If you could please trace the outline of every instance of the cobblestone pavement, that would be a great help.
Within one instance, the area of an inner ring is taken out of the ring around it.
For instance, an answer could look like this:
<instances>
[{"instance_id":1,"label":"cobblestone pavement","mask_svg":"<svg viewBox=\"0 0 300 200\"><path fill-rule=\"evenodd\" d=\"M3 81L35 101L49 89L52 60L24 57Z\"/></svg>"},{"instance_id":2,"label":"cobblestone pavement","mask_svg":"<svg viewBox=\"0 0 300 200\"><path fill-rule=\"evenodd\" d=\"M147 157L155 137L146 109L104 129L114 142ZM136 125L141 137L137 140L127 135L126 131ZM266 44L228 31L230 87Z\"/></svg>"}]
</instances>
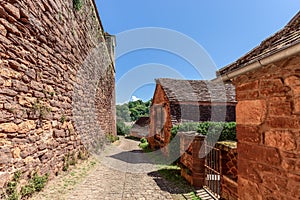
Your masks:
<instances>
[{"instance_id":1,"label":"cobblestone pavement","mask_svg":"<svg viewBox=\"0 0 300 200\"><path fill-rule=\"evenodd\" d=\"M129 200L160 199L164 200L173 199L171 195L167 190L167 188L160 188L156 181L165 181L163 180L156 180L160 177L152 177L147 174L152 169L156 168L147 162L147 157L143 156L138 147L138 142L121 138L121 143L117 148L113 147L106 150L101 158L96 170L87 177L83 183L79 184L73 192L68 195L67 199L86 200L96 199L119 200Z\"/></svg>"},{"instance_id":2,"label":"cobblestone pavement","mask_svg":"<svg viewBox=\"0 0 300 200\"><path fill-rule=\"evenodd\" d=\"M155 200L188 199L181 194L185 192L181 188L177 188L167 181L159 176L158 170L158 166L151 164L145 154L141 152L138 146L139 142L122 138L121 137L119 146L113 145L106 149L103 154L99 157L96 165L92 171L87 174L83 180L78 183L77 182L75 187L66 192L59 192L62 194L55 194L58 196L53 196L54 190L50 196L50 197L41 193L35 199L50 199L85 200L100 200L104 199L111 200Z\"/></svg>"},{"instance_id":3,"label":"cobblestone pavement","mask_svg":"<svg viewBox=\"0 0 300 200\"><path fill-rule=\"evenodd\" d=\"M121 138L121 144L116 147L112 147L106 150L100 160L99 166L97 168L94 172L90 174L82 184L78 185L75 191L66 198L68 199L85 200L98 199L128 200L157 199L173 199L172 196L168 190L168 186L167 182L158 176L149 176L148 173L157 170L155 166L149 163L147 159L138 147L138 142Z\"/></svg>"}]
</instances>

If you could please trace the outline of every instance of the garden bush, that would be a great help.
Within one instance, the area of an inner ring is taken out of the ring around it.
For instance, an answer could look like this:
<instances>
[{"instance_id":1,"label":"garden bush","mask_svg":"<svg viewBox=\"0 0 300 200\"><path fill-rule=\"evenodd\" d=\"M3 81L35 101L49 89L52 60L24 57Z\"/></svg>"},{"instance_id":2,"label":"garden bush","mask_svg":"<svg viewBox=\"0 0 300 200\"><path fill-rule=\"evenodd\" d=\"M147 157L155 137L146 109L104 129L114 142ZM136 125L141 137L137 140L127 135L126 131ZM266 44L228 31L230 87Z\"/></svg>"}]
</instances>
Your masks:
<instances>
[{"instance_id":1,"label":"garden bush","mask_svg":"<svg viewBox=\"0 0 300 200\"><path fill-rule=\"evenodd\" d=\"M180 132L195 131L203 135L207 135L208 137L212 137L217 134L221 133L219 137L219 141L223 141L228 140L236 141L236 123L234 122L187 122L189 123L184 123L173 127L171 130L172 139L178 132Z\"/></svg>"},{"instance_id":2,"label":"garden bush","mask_svg":"<svg viewBox=\"0 0 300 200\"><path fill-rule=\"evenodd\" d=\"M130 129L131 127L130 126L126 126L126 125L123 121L119 121L118 119L116 126L117 126L117 135L127 135L130 133Z\"/></svg>"}]
</instances>

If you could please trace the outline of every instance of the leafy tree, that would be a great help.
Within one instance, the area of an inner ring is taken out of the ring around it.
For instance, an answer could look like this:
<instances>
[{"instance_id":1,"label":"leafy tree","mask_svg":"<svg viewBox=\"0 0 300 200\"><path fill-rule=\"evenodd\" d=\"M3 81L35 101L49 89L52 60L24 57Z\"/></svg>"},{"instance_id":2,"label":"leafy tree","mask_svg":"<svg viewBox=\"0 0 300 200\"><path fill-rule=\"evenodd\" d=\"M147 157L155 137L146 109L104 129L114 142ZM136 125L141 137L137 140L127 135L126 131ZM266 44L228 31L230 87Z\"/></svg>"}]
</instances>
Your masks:
<instances>
[{"instance_id":1,"label":"leafy tree","mask_svg":"<svg viewBox=\"0 0 300 200\"><path fill-rule=\"evenodd\" d=\"M150 108L152 101L153 100L151 100L144 102L142 100L139 100L135 101L131 101L122 105L117 105L116 112L118 119L122 119L122 120L127 122L131 121L135 121L141 117L144 116L149 116Z\"/></svg>"}]
</instances>

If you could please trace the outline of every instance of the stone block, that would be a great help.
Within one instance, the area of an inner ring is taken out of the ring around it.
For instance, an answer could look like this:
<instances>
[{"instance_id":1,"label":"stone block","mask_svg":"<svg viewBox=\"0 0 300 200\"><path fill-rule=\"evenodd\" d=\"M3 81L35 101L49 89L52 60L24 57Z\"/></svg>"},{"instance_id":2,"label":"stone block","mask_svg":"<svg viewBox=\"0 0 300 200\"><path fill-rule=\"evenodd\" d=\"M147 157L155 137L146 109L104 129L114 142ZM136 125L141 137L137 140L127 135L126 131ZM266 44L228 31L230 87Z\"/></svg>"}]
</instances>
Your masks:
<instances>
[{"instance_id":1,"label":"stone block","mask_svg":"<svg viewBox=\"0 0 300 200\"><path fill-rule=\"evenodd\" d=\"M36 124L34 120L28 120L24 122L23 122L18 125L19 129L19 131L17 132L22 133L27 133L31 130L32 130L36 128Z\"/></svg>"},{"instance_id":2,"label":"stone block","mask_svg":"<svg viewBox=\"0 0 300 200\"><path fill-rule=\"evenodd\" d=\"M2 25L0 23L0 34L4 36L6 36L7 32L6 28Z\"/></svg>"},{"instance_id":3,"label":"stone block","mask_svg":"<svg viewBox=\"0 0 300 200\"><path fill-rule=\"evenodd\" d=\"M9 180L10 178L10 174L7 172L0 172L0 189L4 188L4 187Z\"/></svg>"},{"instance_id":4,"label":"stone block","mask_svg":"<svg viewBox=\"0 0 300 200\"><path fill-rule=\"evenodd\" d=\"M259 131L259 127L257 126L253 126L237 124L236 126L236 130L238 134L237 133L237 138L239 142L243 142L259 144L261 143L262 135Z\"/></svg>"},{"instance_id":5,"label":"stone block","mask_svg":"<svg viewBox=\"0 0 300 200\"><path fill-rule=\"evenodd\" d=\"M294 86L300 86L300 77L298 76L293 75L291 76L290 76L286 78L285 77L284 83L287 85L291 87Z\"/></svg>"},{"instance_id":6,"label":"stone block","mask_svg":"<svg viewBox=\"0 0 300 200\"><path fill-rule=\"evenodd\" d=\"M266 121L266 125L271 128L289 129L299 129L300 127L300 119L296 117L269 117Z\"/></svg>"},{"instance_id":7,"label":"stone block","mask_svg":"<svg viewBox=\"0 0 300 200\"><path fill-rule=\"evenodd\" d=\"M299 97L295 97L294 99L294 103L293 101L294 104L294 106L293 113L296 114L300 114L300 95Z\"/></svg>"},{"instance_id":8,"label":"stone block","mask_svg":"<svg viewBox=\"0 0 300 200\"><path fill-rule=\"evenodd\" d=\"M7 13L11 15L17 19L20 19L20 10L16 7L13 5L9 3L4 4L3 6L7 12Z\"/></svg>"},{"instance_id":9,"label":"stone block","mask_svg":"<svg viewBox=\"0 0 300 200\"><path fill-rule=\"evenodd\" d=\"M4 94L10 96L16 96L18 93L15 91L11 89L7 88L0 88L0 94Z\"/></svg>"},{"instance_id":10,"label":"stone block","mask_svg":"<svg viewBox=\"0 0 300 200\"><path fill-rule=\"evenodd\" d=\"M1 124L0 125L0 131L2 131L8 133L14 133L18 131L19 129L18 125L17 125L14 123L3 123Z\"/></svg>"},{"instance_id":11,"label":"stone block","mask_svg":"<svg viewBox=\"0 0 300 200\"><path fill-rule=\"evenodd\" d=\"M240 159L246 158L250 161L255 161L259 163L262 163L273 166L277 166L279 165L281 161L281 157L277 149L276 148L268 147L261 145L250 144L242 143L238 143L238 161L239 163Z\"/></svg>"},{"instance_id":12,"label":"stone block","mask_svg":"<svg viewBox=\"0 0 300 200\"><path fill-rule=\"evenodd\" d=\"M0 18L0 24L1 24L5 27L7 31L17 35L20 36L20 33L16 26L12 24L5 19L4 18Z\"/></svg>"},{"instance_id":13,"label":"stone block","mask_svg":"<svg viewBox=\"0 0 300 200\"><path fill-rule=\"evenodd\" d=\"M236 87L236 91L237 93L240 92L245 91L249 92L250 89L250 91L253 90L257 90L259 86L259 81L257 80L255 81L254 81L246 83L241 84Z\"/></svg>"},{"instance_id":14,"label":"stone block","mask_svg":"<svg viewBox=\"0 0 300 200\"><path fill-rule=\"evenodd\" d=\"M14 90L21 92L23 92L27 93L28 91L28 86L22 82L17 80L13 80L12 83Z\"/></svg>"},{"instance_id":15,"label":"stone block","mask_svg":"<svg viewBox=\"0 0 300 200\"><path fill-rule=\"evenodd\" d=\"M237 124L250 125L260 125L264 120L266 116L267 110L266 101L264 100L247 100L243 101L239 101L236 108L236 120Z\"/></svg>"},{"instance_id":16,"label":"stone block","mask_svg":"<svg viewBox=\"0 0 300 200\"><path fill-rule=\"evenodd\" d=\"M297 144L296 142L297 138L296 134L291 131L285 130L281 131L277 130L270 130L265 133L264 141L265 145L272 147L278 148L287 151L292 151L296 149L297 148Z\"/></svg>"},{"instance_id":17,"label":"stone block","mask_svg":"<svg viewBox=\"0 0 300 200\"><path fill-rule=\"evenodd\" d=\"M259 188L259 184L252 182L244 178L240 177L238 180L238 192L239 200L248 200L252 199L259 200L263 200L263 197L260 192Z\"/></svg>"}]
</instances>

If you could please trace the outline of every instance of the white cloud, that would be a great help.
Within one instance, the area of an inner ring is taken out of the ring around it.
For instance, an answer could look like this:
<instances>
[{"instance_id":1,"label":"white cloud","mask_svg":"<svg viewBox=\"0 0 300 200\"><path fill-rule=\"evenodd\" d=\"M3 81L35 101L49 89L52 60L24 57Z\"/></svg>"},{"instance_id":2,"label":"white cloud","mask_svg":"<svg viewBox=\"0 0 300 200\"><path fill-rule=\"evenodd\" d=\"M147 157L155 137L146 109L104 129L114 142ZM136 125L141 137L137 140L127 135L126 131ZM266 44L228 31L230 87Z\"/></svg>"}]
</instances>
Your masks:
<instances>
[{"instance_id":1,"label":"white cloud","mask_svg":"<svg viewBox=\"0 0 300 200\"><path fill-rule=\"evenodd\" d=\"M131 97L132 101L136 101L141 99L135 96L133 96Z\"/></svg>"}]
</instances>

